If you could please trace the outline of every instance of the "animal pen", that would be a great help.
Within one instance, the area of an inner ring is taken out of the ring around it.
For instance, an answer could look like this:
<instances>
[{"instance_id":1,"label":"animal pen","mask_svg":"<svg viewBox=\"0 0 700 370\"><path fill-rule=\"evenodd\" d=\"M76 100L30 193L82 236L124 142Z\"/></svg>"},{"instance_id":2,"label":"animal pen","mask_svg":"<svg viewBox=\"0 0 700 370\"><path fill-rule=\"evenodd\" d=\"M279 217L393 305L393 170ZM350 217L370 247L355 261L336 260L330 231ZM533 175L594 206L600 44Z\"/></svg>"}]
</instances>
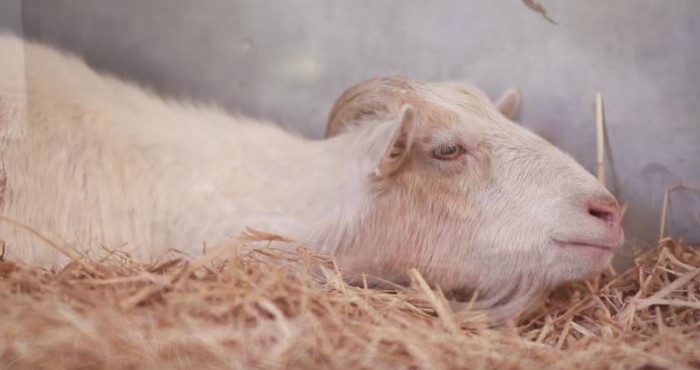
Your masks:
<instances>
[{"instance_id":1,"label":"animal pen","mask_svg":"<svg viewBox=\"0 0 700 370\"><path fill-rule=\"evenodd\" d=\"M406 270L406 280L390 281L346 269L332 256L281 232L251 227L195 254L174 248L151 262L138 259L117 245L98 245L99 253L84 253L49 230L0 212L0 369L340 369L571 369L700 369L700 127L698 121L700 46L698 48L700 3L690 0L667 3L613 3L601 1L447 1L431 4L414 1L364 2L272 2L207 0L199 2L152 0L57 2L3 0L0 4L0 34L12 34L69 52L97 71L135 83L168 100L220 106L223 114L237 113L278 123L299 136L322 140L328 116L346 118L333 101L351 85L376 76L408 75L420 80L465 80L475 82L493 97L514 86L522 93L497 103L501 113L568 152L619 199L626 239L610 265L595 277L561 284L525 313L494 323L485 310L477 310L478 290L455 309L451 293L434 283L419 265ZM20 127L40 98L7 94L25 83L25 62L45 66L47 60L17 58L22 48L10 56L0 40L0 67L15 69L0 85L0 210L13 198L6 145L26 133ZM50 251L67 262L58 266L38 266L14 257L14 234L31 236L33 249ZM33 204L30 208L50 210L52 204ZM205 153L208 141L196 144Z\"/></svg>"}]
</instances>

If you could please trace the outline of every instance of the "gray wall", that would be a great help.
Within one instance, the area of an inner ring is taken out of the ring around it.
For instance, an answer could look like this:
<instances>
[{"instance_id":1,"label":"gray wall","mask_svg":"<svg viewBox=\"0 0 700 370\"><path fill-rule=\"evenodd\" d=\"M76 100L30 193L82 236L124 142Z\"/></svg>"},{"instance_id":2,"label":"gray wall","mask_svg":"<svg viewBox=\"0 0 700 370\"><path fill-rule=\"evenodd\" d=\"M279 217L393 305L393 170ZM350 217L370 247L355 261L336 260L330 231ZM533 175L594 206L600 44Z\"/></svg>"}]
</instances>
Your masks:
<instances>
[{"instance_id":1,"label":"gray wall","mask_svg":"<svg viewBox=\"0 0 700 370\"><path fill-rule=\"evenodd\" d=\"M327 111L343 89L365 78L389 74L403 74L424 79L464 79L476 83L494 97L512 85L522 90L525 98L521 121L574 156L592 171L595 167L595 134L593 98L596 91L601 91L606 101L607 131L610 141L609 186L629 207L625 224L629 241L655 243L664 188L682 181L700 186L700 11L700 1L602 0L542 1L559 25L550 24L516 0L457 0L429 2L416 0L363 1L359 0L198 0L23 0L0 0L0 26L79 52L95 67L149 84L165 95L217 102L229 109L274 121L312 137L322 137ZM670 233L700 242L700 200L688 192L679 192L671 198Z\"/></svg>"}]
</instances>

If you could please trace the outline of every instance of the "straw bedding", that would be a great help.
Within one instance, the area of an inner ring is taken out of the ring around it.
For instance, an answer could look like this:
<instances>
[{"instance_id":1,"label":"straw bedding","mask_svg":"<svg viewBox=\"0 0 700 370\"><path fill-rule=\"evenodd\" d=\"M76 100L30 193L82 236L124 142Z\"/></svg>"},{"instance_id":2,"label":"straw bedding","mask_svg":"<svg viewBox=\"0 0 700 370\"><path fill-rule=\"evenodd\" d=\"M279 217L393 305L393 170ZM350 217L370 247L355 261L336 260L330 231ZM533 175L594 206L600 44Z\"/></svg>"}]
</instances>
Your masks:
<instances>
[{"instance_id":1,"label":"straw bedding","mask_svg":"<svg viewBox=\"0 0 700 370\"><path fill-rule=\"evenodd\" d=\"M346 285L340 278L317 279L315 267L322 265L334 270L333 262L301 247L290 253L267 247L269 241L280 237L253 231L194 260L173 252L168 259L149 265L138 264L116 251L104 260L73 261L64 269L52 272L0 260L0 369L170 369L249 368L356 369L596 368L700 368L700 250L671 239L662 240L657 247L636 258L634 267L618 275L611 270L595 280L565 286L552 294L541 308L519 321L496 328L486 328L477 315L451 313L440 291L430 289L415 271L413 287L384 291Z\"/></svg>"}]
</instances>

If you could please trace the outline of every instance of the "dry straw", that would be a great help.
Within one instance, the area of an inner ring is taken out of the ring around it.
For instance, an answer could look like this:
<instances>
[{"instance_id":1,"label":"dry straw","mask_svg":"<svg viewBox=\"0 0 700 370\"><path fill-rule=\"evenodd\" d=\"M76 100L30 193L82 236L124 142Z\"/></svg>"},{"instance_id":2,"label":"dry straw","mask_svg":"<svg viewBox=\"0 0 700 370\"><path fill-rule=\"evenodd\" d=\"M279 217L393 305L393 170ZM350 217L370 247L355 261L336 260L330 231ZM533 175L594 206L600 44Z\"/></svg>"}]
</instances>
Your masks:
<instances>
[{"instance_id":1,"label":"dry straw","mask_svg":"<svg viewBox=\"0 0 700 370\"><path fill-rule=\"evenodd\" d=\"M611 270L596 279L563 287L552 294L540 309L520 321L498 328L487 328L477 319L452 314L440 291L429 286L416 270L412 272L416 286L385 291L344 284L343 279L321 279L317 273L322 266L335 270L333 262L302 247L292 252L267 247L269 242L293 243L285 238L252 230L194 260L174 256L154 264L139 264L114 253L107 261L75 261L62 270L51 271L0 261L0 368L20 369L145 368L364 368L368 369L395 368L439 369L458 368L618 368L698 368L700 359L700 251L668 238L636 259L634 267L620 275Z\"/></svg>"}]
</instances>

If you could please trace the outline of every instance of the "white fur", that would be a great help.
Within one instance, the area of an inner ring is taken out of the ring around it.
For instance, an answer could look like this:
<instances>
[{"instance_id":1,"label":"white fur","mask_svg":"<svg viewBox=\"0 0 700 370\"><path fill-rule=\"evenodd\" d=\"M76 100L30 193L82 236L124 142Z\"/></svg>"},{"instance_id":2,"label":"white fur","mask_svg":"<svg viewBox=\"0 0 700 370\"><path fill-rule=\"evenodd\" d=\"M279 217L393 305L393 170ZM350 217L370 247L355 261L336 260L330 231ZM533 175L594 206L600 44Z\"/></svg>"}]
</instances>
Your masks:
<instances>
[{"instance_id":1,"label":"white fur","mask_svg":"<svg viewBox=\"0 0 700 370\"><path fill-rule=\"evenodd\" d=\"M497 318L517 314L553 285L598 273L610 260L610 254L556 244L551 238L617 247L621 243L622 231L588 214L587 200L604 198L612 204L615 198L576 162L534 134L506 120L480 91L468 85L452 83L412 83L411 102L389 106L388 115L373 125L360 125L330 139L315 142L286 132L276 126L208 108L167 101L132 84L98 74L77 59L36 43L24 43L26 83L8 83L16 70L5 57L0 60L0 104L11 105L15 96L27 96L26 122L18 115L0 115L0 154L7 182L2 213L94 256L114 247L144 261L159 257L172 247L196 256L204 243L212 246L249 226L292 236L323 253L334 255L342 268L403 282L410 268L417 267L429 281L456 295L478 291L478 308L489 309ZM8 244L7 258L45 266L65 264L65 258L27 232L2 221L0 238ZM430 156L437 144L457 141L467 149L467 154L454 161L438 161ZM17 55L24 41L8 35L0 36L0 55Z\"/></svg>"}]
</instances>

